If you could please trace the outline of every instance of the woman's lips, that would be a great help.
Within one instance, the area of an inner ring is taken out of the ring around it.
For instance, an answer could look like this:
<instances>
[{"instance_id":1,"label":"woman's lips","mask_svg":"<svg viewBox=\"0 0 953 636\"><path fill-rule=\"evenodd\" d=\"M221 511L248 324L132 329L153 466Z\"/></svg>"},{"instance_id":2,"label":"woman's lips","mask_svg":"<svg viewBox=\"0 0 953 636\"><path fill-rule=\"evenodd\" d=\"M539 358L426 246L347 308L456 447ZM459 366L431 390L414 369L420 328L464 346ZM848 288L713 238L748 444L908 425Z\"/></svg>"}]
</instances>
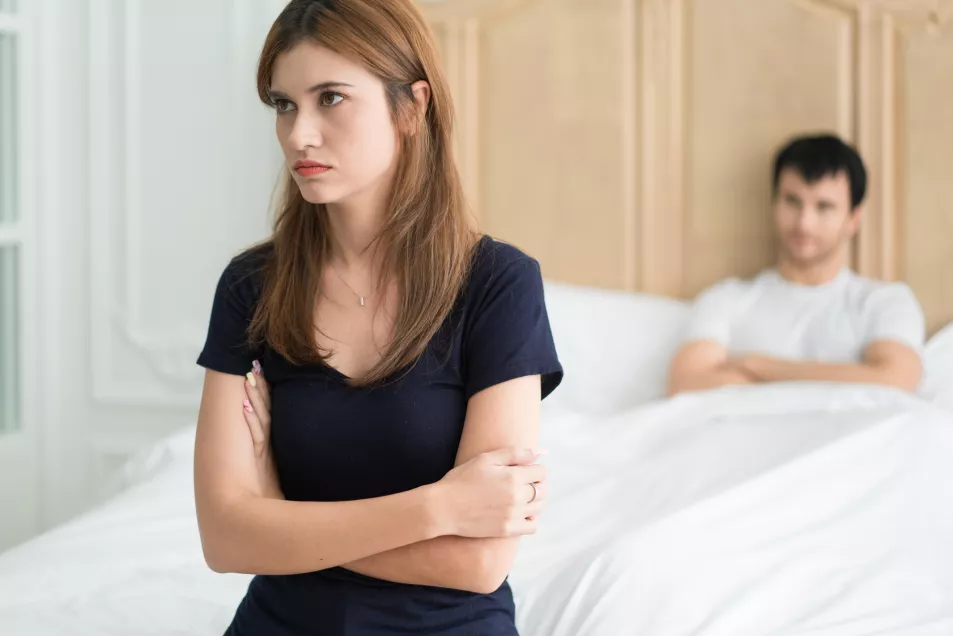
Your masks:
<instances>
[{"instance_id":1,"label":"woman's lips","mask_svg":"<svg viewBox=\"0 0 953 636\"><path fill-rule=\"evenodd\" d=\"M318 175L328 171L332 168L327 165L312 161L299 161L294 164L293 169L300 175L305 177Z\"/></svg>"}]
</instances>

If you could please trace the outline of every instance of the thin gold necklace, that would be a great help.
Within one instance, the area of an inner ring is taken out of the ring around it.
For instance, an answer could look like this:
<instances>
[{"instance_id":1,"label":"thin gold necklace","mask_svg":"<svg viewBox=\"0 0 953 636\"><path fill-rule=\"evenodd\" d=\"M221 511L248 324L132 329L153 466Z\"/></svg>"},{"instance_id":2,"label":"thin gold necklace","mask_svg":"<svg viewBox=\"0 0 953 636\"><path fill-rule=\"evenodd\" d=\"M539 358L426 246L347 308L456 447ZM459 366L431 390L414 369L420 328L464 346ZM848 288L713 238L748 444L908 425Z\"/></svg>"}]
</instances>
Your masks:
<instances>
[{"instance_id":1,"label":"thin gold necklace","mask_svg":"<svg viewBox=\"0 0 953 636\"><path fill-rule=\"evenodd\" d=\"M371 296L366 294L366 296L358 293L354 289L344 278L339 272L333 262L330 262L332 269L337 276L358 299L361 307L365 307L365 299L369 299Z\"/></svg>"}]
</instances>

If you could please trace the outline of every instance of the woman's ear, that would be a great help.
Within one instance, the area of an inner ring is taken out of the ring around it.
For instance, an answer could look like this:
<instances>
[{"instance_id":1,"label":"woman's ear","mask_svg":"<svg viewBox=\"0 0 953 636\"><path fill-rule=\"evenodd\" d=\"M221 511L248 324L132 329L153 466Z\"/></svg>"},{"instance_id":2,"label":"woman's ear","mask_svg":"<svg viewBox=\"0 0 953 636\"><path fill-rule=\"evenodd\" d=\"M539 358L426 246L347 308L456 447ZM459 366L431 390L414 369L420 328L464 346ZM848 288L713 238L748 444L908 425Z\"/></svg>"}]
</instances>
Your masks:
<instances>
[{"instance_id":1,"label":"woman's ear","mask_svg":"<svg viewBox=\"0 0 953 636\"><path fill-rule=\"evenodd\" d=\"M409 134L414 135L418 132L420 126L425 120L431 97L431 90L428 82L421 80L412 84L411 87L414 99L414 114L413 121L409 130Z\"/></svg>"}]
</instances>

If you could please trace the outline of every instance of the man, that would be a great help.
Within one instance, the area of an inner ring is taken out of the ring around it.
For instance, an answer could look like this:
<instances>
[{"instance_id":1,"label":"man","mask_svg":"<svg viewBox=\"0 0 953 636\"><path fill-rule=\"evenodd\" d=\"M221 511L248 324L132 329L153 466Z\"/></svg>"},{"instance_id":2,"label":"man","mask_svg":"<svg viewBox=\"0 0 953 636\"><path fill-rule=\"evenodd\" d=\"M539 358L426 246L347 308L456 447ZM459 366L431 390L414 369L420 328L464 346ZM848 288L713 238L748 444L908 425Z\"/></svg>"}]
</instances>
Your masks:
<instances>
[{"instance_id":1,"label":"man","mask_svg":"<svg viewBox=\"0 0 953 636\"><path fill-rule=\"evenodd\" d=\"M773 213L780 246L778 266L764 271L752 280L728 279L704 291L696 300L684 344L671 363L668 394L750 383L805 380L883 384L911 391L917 388L922 372L920 353L925 336L924 314L908 286L865 279L850 271L846 265L849 243L860 223L867 178L863 162L855 150L833 135L797 138L781 150L775 159Z\"/></svg>"}]
</instances>

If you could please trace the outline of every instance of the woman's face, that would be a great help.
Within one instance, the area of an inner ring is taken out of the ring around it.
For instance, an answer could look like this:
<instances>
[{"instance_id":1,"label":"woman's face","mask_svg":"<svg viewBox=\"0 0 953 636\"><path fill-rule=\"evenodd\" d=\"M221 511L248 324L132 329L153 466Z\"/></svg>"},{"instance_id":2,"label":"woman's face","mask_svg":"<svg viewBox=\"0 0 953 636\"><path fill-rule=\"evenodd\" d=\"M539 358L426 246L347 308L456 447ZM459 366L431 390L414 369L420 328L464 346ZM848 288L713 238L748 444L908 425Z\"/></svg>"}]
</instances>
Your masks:
<instances>
[{"instance_id":1,"label":"woman's face","mask_svg":"<svg viewBox=\"0 0 953 636\"><path fill-rule=\"evenodd\" d=\"M383 82L359 64L315 43L303 42L278 57L274 66L270 91L277 110L276 132L284 153L287 165L306 200L312 203L341 203L353 197L389 186L396 166L398 140Z\"/></svg>"}]
</instances>

